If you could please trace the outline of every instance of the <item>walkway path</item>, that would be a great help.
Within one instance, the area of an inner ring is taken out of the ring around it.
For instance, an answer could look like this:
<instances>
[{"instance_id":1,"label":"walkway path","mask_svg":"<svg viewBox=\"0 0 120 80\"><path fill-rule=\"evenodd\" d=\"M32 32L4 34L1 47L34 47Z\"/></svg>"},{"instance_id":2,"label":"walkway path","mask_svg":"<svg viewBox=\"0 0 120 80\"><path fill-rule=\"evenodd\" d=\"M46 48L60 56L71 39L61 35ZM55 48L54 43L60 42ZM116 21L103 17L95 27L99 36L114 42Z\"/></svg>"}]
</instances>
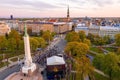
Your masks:
<instances>
[{"instance_id":1,"label":"walkway path","mask_svg":"<svg viewBox=\"0 0 120 80\"><path fill-rule=\"evenodd\" d=\"M104 76L105 77L109 78L109 76L105 74L101 71L97 69L94 69L94 71Z\"/></svg>"}]
</instances>

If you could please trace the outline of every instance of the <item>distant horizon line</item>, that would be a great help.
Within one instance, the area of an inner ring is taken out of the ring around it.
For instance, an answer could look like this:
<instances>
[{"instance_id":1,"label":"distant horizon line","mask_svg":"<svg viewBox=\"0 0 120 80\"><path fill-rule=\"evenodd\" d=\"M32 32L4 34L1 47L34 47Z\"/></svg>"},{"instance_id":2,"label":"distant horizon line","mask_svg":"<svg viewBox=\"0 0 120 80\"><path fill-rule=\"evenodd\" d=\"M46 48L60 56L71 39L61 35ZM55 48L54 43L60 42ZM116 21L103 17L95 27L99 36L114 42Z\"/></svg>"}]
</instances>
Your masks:
<instances>
[{"instance_id":1,"label":"distant horizon line","mask_svg":"<svg viewBox=\"0 0 120 80\"><path fill-rule=\"evenodd\" d=\"M80 17L69 17L72 18L87 18L85 17L89 18L120 18L120 16L116 17L117 16L108 16L104 17L103 15L103 17L97 16L96 17L90 16L84 16L84 17L82 16ZM68 18L66 17L13 17L13 19L20 18ZM0 17L0 19L10 19L10 17Z\"/></svg>"}]
</instances>

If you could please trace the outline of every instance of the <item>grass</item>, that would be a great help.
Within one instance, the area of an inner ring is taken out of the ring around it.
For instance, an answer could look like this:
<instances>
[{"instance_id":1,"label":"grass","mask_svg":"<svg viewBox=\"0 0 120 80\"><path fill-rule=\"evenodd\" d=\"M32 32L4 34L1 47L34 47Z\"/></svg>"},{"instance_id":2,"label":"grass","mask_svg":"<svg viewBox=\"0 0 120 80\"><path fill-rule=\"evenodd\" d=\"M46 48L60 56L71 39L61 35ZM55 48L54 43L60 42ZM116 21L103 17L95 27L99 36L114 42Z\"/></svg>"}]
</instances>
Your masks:
<instances>
[{"instance_id":1,"label":"grass","mask_svg":"<svg viewBox=\"0 0 120 80\"><path fill-rule=\"evenodd\" d=\"M18 61L18 58L12 58L14 59L9 59L14 62Z\"/></svg>"},{"instance_id":2,"label":"grass","mask_svg":"<svg viewBox=\"0 0 120 80\"><path fill-rule=\"evenodd\" d=\"M117 50L116 49L111 47L109 47L105 48L105 49L111 52L116 52Z\"/></svg>"},{"instance_id":3,"label":"grass","mask_svg":"<svg viewBox=\"0 0 120 80\"><path fill-rule=\"evenodd\" d=\"M98 53L103 53L103 51L96 47L91 47L90 50Z\"/></svg>"},{"instance_id":4,"label":"grass","mask_svg":"<svg viewBox=\"0 0 120 80\"><path fill-rule=\"evenodd\" d=\"M14 62L18 61L18 57L15 58L9 59ZM24 57L19 57L20 60L24 59L22 58Z\"/></svg>"},{"instance_id":5,"label":"grass","mask_svg":"<svg viewBox=\"0 0 120 80\"><path fill-rule=\"evenodd\" d=\"M90 52L86 53L88 54L95 57L97 55Z\"/></svg>"},{"instance_id":6,"label":"grass","mask_svg":"<svg viewBox=\"0 0 120 80\"><path fill-rule=\"evenodd\" d=\"M0 68L1 68L8 65L10 63L6 61L7 62L0 62Z\"/></svg>"},{"instance_id":7,"label":"grass","mask_svg":"<svg viewBox=\"0 0 120 80\"><path fill-rule=\"evenodd\" d=\"M16 52L4 53L3 54L5 54L4 57L10 58L16 56L18 56L24 54L24 52L22 51L18 51ZM0 58L1 60L3 57L3 56L1 53Z\"/></svg>"}]
</instances>

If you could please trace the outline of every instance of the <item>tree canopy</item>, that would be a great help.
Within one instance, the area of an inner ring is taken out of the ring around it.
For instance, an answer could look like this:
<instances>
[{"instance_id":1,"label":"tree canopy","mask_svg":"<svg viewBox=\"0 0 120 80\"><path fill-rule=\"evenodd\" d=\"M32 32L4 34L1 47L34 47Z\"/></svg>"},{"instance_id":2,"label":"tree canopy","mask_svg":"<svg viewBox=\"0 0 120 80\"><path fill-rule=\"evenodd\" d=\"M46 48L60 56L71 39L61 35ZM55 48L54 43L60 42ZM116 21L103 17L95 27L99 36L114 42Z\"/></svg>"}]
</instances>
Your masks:
<instances>
[{"instance_id":1,"label":"tree canopy","mask_svg":"<svg viewBox=\"0 0 120 80\"><path fill-rule=\"evenodd\" d=\"M120 46L120 33L118 34L116 34L115 37L115 41L117 46Z\"/></svg>"},{"instance_id":2,"label":"tree canopy","mask_svg":"<svg viewBox=\"0 0 120 80\"><path fill-rule=\"evenodd\" d=\"M116 79L114 80L119 79L120 79L120 77L118 75L120 72L120 68L119 63L120 65L119 58L115 53L109 53L105 55L98 55L94 58L93 63L95 67L101 70L108 75L109 75L109 79L112 80Z\"/></svg>"},{"instance_id":3,"label":"tree canopy","mask_svg":"<svg viewBox=\"0 0 120 80\"><path fill-rule=\"evenodd\" d=\"M73 31L71 32L70 32L66 35L65 40L66 38L67 42L79 41L79 37L78 33L77 33Z\"/></svg>"},{"instance_id":4,"label":"tree canopy","mask_svg":"<svg viewBox=\"0 0 120 80\"><path fill-rule=\"evenodd\" d=\"M78 56L85 55L89 49L89 46L88 45L84 43L74 42L70 42L66 45L65 50L66 53L71 53L72 56Z\"/></svg>"}]
</instances>

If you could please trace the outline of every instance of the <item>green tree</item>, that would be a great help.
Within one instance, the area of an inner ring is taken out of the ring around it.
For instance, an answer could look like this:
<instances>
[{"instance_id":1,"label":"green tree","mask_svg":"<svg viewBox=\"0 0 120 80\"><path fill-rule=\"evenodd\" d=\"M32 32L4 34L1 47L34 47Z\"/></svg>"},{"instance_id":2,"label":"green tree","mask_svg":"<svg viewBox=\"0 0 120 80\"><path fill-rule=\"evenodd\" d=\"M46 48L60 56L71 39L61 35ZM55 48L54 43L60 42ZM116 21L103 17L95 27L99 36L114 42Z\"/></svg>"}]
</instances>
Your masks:
<instances>
[{"instance_id":1,"label":"green tree","mask_svg":"<svg viewBox=\"0 0 120 80\"><path fill-rule=\"evenodd\" d=\"M86 37L86 35L84 31L80 31L78 32L80 40L83 42Z\"/></svg>"},{"instance_id":2,"label":"green tree","mask_svg":"<svg viewBox=\"0 0 120 80\"><path fill-rule=\"evenodd\" d=\"M70 53L72 58L74 58L74 62L76 63L70 63L74 66L73 67L75 66L75 69L77 73L76 72L77 76L76 79L78 79L82 80L86 78L87 77L91 77L92 80L93 78L93 69L94 69L92 65L91 65L89 60L86 56L87 51L89 50L89 46L87 44L80 42L71 42L67 43L67 44L65 48L65 52L68 53Z\"/></svg>"},{"instance_id":3,"label":"green tree","mask_svg":"<svg viewBox=\"0 0 120 80\"><path fill-rule=\"evenodd\" d=\"M30 45L31 51L35 51L38 47L39 42L34 38L30 38Z\"/></svg>"},{"instance_id":4,"label":"green tree","mask_svg":"<svg viewBox=\"0 0 120 80\"><path fill-rule=\"evenodd\" d=\"M35 39L39 42L38 47L41 48L45 48L46 46L46 40L45 42L44 38L40 37L36 37L33 39Z\"/></svg>"},{"instance_id":5,"label":"green tree","mask_svg":"<svg viewBox=\"0 0 120 80\"><path fill-rule=\"evenodd\" d=\"M87 38L93 43L94 41L95 36L93 34L89 33L88 34Z\"/></svg>"},{"instance_id":6,"label":"green tree","mask_svg":"<svg viewBox=\"0 0 120 80\"><path fill-rule=\"evenodd\" d=\"M17 51L16 50L16 42L14 38L9 38L7 42L8 44L7 48L9 48L7 49L13 52Z\"/></svg>"},{"instance_id":7,"label":"green tree","mask_svg":"<svg viewBox=\"0 0 120 80\"><path fill-rule=\"evenodd\" d=\"M90 60L85 56L80 57L82 58L77 57L76 60L75 66L76 68L77 73L78 71L77 75L76 80L86 80L86 77L90 78L90 80L94 80L94 68L90 62Z\"/></svg>"},{"instance_id":8,"label":"green tree","mask_svg":"<svg viewBox=\"0 0 120 80\"><path fill-rule=\"evenodd\" d=\"M105 57L104 54L97 54L93 60L93 64L97 69L102 70L104 57Z\"/></svg>"},{"instance_id":9,"label":"green tree","mask_svg":"<svg viewBox=\"0 0 120 80\"><path fill-rule=\"evenodd\" d=\"M120 58L114 53L109 53L105 55L98 55L94 58L93 63L95 67L101 70L108 75L109 75L109 80L119 80L120 78L118 75L120 72L120 65L119 67L120 61L119 63Z\"/></svg>"},{"instance_id":10,"label":"green tree","mask_svg":"<svg viewBox=\"0 0 120 80\"><path fill-rule=\"evenodd\" d=\"M40 30L40 33L39 33L41 37L43 34L43 30Z\"/></svg>"},{"instance_id":11,"label":"green tree","mask_svg":"<svg viewBox=\"0 0 120 80\"><path fill-rule=\"evenodd\" d=\"M117 46L120 46L120 33L118 34L116 34L115 37L115 41Z\"/></svg>"},{"instance_id":12,"label":"green tree","mask_svg":"<svg viewBox=\"0 0 120 80\"><path fill-rule=\"evenodd\" d=\"M87 44L83 43L79 43L79 44L75 46L73 53L77 56L82 57L80 56L85 56L86 55L88 50L89 50L89 46Z\"/></svg>"},{"instance_id":13,"label":"green tree","mask_svg":"<svg viewBox=\"0 0 120 80\"><path fill-rule=\"evenodd\" d=\"M114 53L107 53L109 54L105 55L103 67L103 71L107 74L109 75L110 80L112 80L117 77L118 79L118 76L114 75L114 73L115 75L117 71L120 71L119 68L120 68L118 62L119 64L119 59L117 55ZM120 78L119 77L119 79L120 79Z\"/></svg>"},{"instance_id":14,"label":"green tree","mask_svg":"<svg viewBox=\"0 0 120 80\"><path fill-rule=\"evenodd\" d=\"M95 45L101 45L105 44L105 42L103 38L98 35L95 35L94 42Z\"/></svg>"},{"instance_id":15,"label":"green tree","mask_svg":"<svg viewBox=\"0 0 120 80\"><path fill-rule=\"evenodd\" d=\"M66 38L67 42L79 41L79 37L78 33L77 33L73 31L71 32L70 32L66 35L65 40Z\"/></svg>"},{"instance_id":16,"label":"green tree","mask_svg":"<svg viewBox=\"0 0 120 80\"><path fill-rule=\"evenodd\" d=\"M27 33L30 35L32 35L32 29L31 28L27 28Z\"/></svg>"},{"instance_id":17,"label":"green tree","mask_svg":"<svg viewBox=\"0 0 120 80\"><path fill-rule=\"evenodd\" d=\"M22 51L24 51L24 41L22 40L20 40L19 50Z\"/></svg>"},{"instance_id":18,"label":"green tree","mask_svg":"<svg viewBox=\"0 0 120 80\"><path fill-rule=\"evenodd\" d=\"M67 44L65 48L65 52L69 55L71 56L72 55L73 56L74 54L75 56L74 51L77 44L78 46L79 42L71 42L67 43ZM71 55L71 53L72 53L72 54Z\"/></svg>"},{"instance_id":19,"label":"green tree","mask_svg":"<svg viewBox=\"0 0 120 80\"><path fill-rule=\"evenodd\" d=\"M83 43L88 44L86 45L91 46L91 41L88 39L84 39Z\"/></svg>"},{"instance_id":20,"label":"green tree","mask_svg":"<svg viewBox=\"0 0 120 80\"><path fill-rule=\"evenodd\" d=\"M65 50L66 53L71 53L72 56L79 56L79 57L83 55L87 55L86 54L89 49L89 46L88 45L84 43L74 42L70 42L66 45Z\"/></svg>"},{"instance_id":21,"label":"green tree","mask_svg":"<svg viewBox=\"0 0 120 80\"><path fill-rule=\"evenodd\" d=\"M117 55L120 55L120 48L118 48L117 53Z\"/></svg>"},{"instance_id":22,"label":"green tree","mask_svg":"<svg viewBox=\"0 0 120 80\"><path fill-rule=\"evenodd\" d=\"M0 36L0 49L1 51L5 49L6 49L7 45L7 41L5 37L6 36Z\"/></svg>"},{"instance_id":23,"label":"green tree","mask_svg":"<svg viewBox=\"0 0 120 80\"><path fill-rule=\"evenodd\" d=\"M42 37L49 43L53 38L50 32L51 31L47 31L43 32L43 33Z\"/></svg>"},{"instance_id":24,"label":"green tree","mask_svg":"<svg viewBox=\"0 0 120 80\"><path fill-rule=\"evenodd\" d=\"M104 36L103 39L105 43L106 44L110 44L111 40L110 42L110 37L108 36Z\"/></svg>"},{"instance_id":25,"label":"green tree","mask_svg":"<svg viewBox=\"0 0 120 80\"><path fill-rule=\"evenodd\" d=\"M53 37L57 34L54 32L51 33L52 37Z\"/></svg>"},{"instance_id":26,"label":"green tree","mask_svg":"<svg viewBox=\"0 0 120 80\"><path fill-rule=\"evenodd\" d=\"M16 30L12 30L9 34L8 38L11 39L9 38L13 38L16 44L16 49L19 50L19 48L21 37L17 31Z\"/></svg>"}]
</instances>

